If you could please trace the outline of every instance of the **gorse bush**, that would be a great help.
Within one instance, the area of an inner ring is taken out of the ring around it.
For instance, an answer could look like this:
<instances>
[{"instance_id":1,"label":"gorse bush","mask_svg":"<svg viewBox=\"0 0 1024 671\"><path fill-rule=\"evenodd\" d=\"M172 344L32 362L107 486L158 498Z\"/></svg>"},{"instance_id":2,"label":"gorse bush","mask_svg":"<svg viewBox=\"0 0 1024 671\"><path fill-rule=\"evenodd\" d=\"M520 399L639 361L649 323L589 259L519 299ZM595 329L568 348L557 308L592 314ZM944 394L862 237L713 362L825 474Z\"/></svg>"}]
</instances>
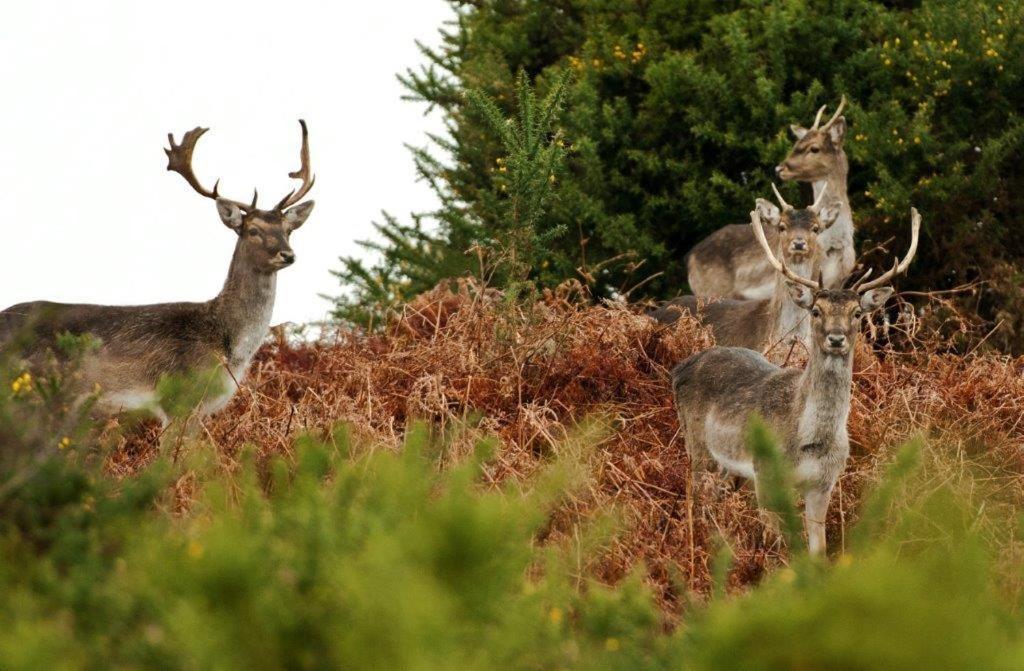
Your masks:
<instances>
[{"instance_id":1,"label":"gorse bush","mask_svg":"<svg viewBox=\"0 0 1024 671\"><path fill-rule=\"evenodd\" d=\"M87 419L92 405L91 397L76 403L74 394L69 393L77 382L81 360L96 344L92 338L64 334L55 338L55 347L32 367L20 359L18 339L0 347L0 473L18 473L20 477L40 466L47 455L57 450L64 450L90 437L91 424Z\"/></svg>"},{"instance_id":2,"label":"gorse bush","mask_svg":"<svg viewBox=\"0 0 1024 671\"><path fill-rule=\"evenodd\" d=\"M3 556L0 649L5 668L81 667L210 668L549 668L552 664L594 668L634 668L666 646L656 605L635 579L614 590L577 591L570 577L569 548L536 549L532 540L579 475L579 448L569 447L523 491L481 491L476 484L480 462L494 447L482 442L476 456L440 472L435 463L436 447L424 429L412 430L399 454L353 445L341 428L327 441L300 439L292 464L281 457L259 469L249 454L234 473L226 474L199 448L177 469L160 459L140 477L119 484L60 459L0 502ZM186 516L177 519L167 510L166 489L185 467L200 485Z\"/></svg>"},{"instance_id":3,"label":"gorse bush","mask_svg":"<svg viewBox=\"0 0 1024 671\"><path fill-rule=\"evenodd\" d=\"M632 296L666 297L686 290L683 257L694 243L724 224L744 222L755 197L769 195L774 166L791 147L790 123L808 124L821 104L835 105L843 93L850 99L846 148L851 160L851 196L861 249L894 237L903 241L910 204L923 211L925 226L919 260L905 283L916 288L943 289L985 278L993 284L961 305L1004 326L996 338L1005 348L1024 349L1019 322L1024 309L1016 295L1023 249L1013 230L1024 211L1021 202L1022 173L1015 158L1024 148L1020 111L1024 102L1023 4L1019 1L965 0L896 3L871 0L752 2L566 0L558 2L519 0L468 3L452 0L458 14L437 50L425 49L431 65L404 78L411 97L443 110L451 134L414 153L420 172L441 196L441 210L416 219L417 246L397 258L407 226L392 218L382 227L384 256L372 275L383 282L425 289L462 267L432 263L431 259L452 257L504 227L497 161L507 153L499 136L462 92L480 89L513 114L517 73L523 69L544 91L574 73L557 129L568 150L566 168L545 211L543 229L567 231L549 242L532 275L546 285L582 274L600 295L630 288L661 271ZM355 305L374 305L378 296L349 260L341 278L352 285Z\"/></svg>"},{"instance_id":4,"label":"gorse bush","mask_svg":"<svg viewBox=\"0 0 1024 671\"><path fill-rule=\"evenodd\" d=\"M177 465L160 457L136 478L119 482L62 455L0 499L0 654L4 668L133 668L566 669L1017 668L1024 659L1018 604L1001 595L991 547L978 531L979 513L960 490L946 486L919 497L906 497L917 451L909 448L870 506L869 527L831 567L794 550L791 564L743 596L691 600L683 629L670 630L638 574L608 588L579 573L588 556L604 551L615 524L592 520L568 543L538 544L551 515L568 502L583 477L595 429L587 429L554 451L547 468L519 487L483 487L480 466L493 456L494 445L483 441L473 455L439 469L440 446L422 427L410 431L399 453L353 442L344 426L325 439L299 438L291 455L260 464L249 450L227 471L204 444L192 444ZM186 477L196 488L187 511L175 515L168 487Z\"/></svg>"},{"instance_id":5,"label":"gorse bush","mask_svg":"<svg viewBox=\"0 0 1024 671\"><path fill-rule=\"evenodd\" d=\"M335 299L335 317L363 324L381 324L390 313L408 299L433 288L440 278L472 274L504 288L511 303L531 288L534 269L546 266L547 246L565 232L564 226L547 227L544 215L565 165L565 144L554 127L560 115L571 74L566 71L556 80L543 100L539 100L524 70L519 72L515 84L515 115L506 119L496 101L479 89L466 92L467 111L481 120L499 141L503 153L494 159L492 183L473 208L465 208L449 200L447 209L436 214L447 222L447 230L459 241L440 245L422 226L423 216L414 217L414 226L404 226L388 214L385 226L376 226L389 243L362 242L363 247L383 254L385 263L369 270L360 258L346 258L344 269L334 273L344 284L356 287L355 296L345 294ZM437 178L428 171L442 168L425 150L416 152L420 175L438 186ZM480 226L484 219L493 223L486 229Z\"/></svg>"}]
</instances>

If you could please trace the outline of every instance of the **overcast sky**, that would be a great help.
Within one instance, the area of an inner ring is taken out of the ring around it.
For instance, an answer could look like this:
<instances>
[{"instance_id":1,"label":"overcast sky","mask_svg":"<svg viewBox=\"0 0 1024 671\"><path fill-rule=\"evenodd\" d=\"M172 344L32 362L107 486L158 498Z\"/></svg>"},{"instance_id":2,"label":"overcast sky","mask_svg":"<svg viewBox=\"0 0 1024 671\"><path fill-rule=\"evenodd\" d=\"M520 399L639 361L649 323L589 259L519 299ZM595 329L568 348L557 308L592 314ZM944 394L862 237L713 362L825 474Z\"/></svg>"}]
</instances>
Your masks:
<instances>
[{"instance_id":1,"label":"overcast sky","mask_svg":"<svg viewBox=\"0 0 1024 671\"><path fill-rule=\"evenodd\" d=\"M309 321L323 317L330 305L317 294L338 292L331 274L339 255L359 253L354 242L372 235L371 223L383 208L400 215L432 207L435 202L425 184L417 183L405 143L424 145L426 131L440 129L440 120L423 117L423 106L403 101L394 74L422 61L413 40L438 43L437 30L450 13L444 0L374 0L370 2L148 2L103 0L52 2L6 2L0 13L0 66L3 218L4 260L0 265L0 308L26 300L131 304L212 298L222 286L236 236L221 224L213 202L194 193L180 176L166 171L166 134L202 125L212 128L199 143L195 158L196 172L209 187L220 176L222 195L245 201L258 186L264 206L274 203L294 186L286 174L298 167L299 117L309 123L316 207L308 223L291 238L298 263L280 274L274 321Z\"/></svg>"}]
</instances>

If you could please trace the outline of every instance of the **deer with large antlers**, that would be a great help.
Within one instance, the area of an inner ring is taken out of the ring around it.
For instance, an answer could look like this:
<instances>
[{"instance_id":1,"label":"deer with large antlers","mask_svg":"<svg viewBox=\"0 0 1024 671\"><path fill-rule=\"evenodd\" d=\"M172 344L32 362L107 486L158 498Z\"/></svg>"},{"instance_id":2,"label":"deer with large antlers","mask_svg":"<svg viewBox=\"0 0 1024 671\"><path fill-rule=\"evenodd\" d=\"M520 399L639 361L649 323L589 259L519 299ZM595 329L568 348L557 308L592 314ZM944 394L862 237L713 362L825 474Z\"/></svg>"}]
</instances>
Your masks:
<instances>
[{"instance_id":1,"label":"deer with large antlers","mask_svg":"<svg viewBox=\"0 0 1024 671\"><path fill-rule=\"evenodd\" d=\"M714 460L723 470L754 480L755 493L760 496L759 465L746 446L745 435L751 415L759 414L780 440L781 453L792 467L796 486L802 491L805 502L804 516L811 554L822 554L826 549L825 521L832 489L845 467L849 451L847 425L851 396L853 351L863 314L882 306L893 292L889 282L908 268L916 253L921 219L916 209L911 212L911 242L907 255L879 278L869 282L870 270L849 288L829 289L796 273L774 254L762 230L759 212L751 212L752 231L769 264L792 284L808 290L797 303L810 315L811 341L806 369L780 368L750 349L716 346L692 356L675 367L672 374L674 396L693 476ZM692 487L687 505L692 508Z\"/></svg>"},{"instance_id":2,"label":"deer with large antlers","mask_svg":"<svg viewBox=\"0 0 1024 671\"><path fill-rule=\"evenodd\" d=\"M168 170L179 173L198 194L215 201L220 220L238 236L226 281L219 295L205 303L177 303L131 306L75 305L39 301L16 305L0 312L0 344L9 343L19 334L29 335L23 355L31 363L47 355L59 334L92 335L99 345L85 356L75 391L83 398L95 392L98 396L96 409L110 414L137 409L149 410L166 424L169 418L157 402L156 387L162 376L214 370L219 379L210 381L211 392L198 409L203 414L212 413L227 404L268 331L275 299L276 273L296 261L289 240L291 233L307 221L315 202L301 202L315 183L310 169L308 131L305 122L300 120L302 139L299 170L288 174L302 184L268 210L258 208L256 193L249 203L224 198L218 193L219 180L210 190L204 187L193 171L192 159L196 144L208 129L198 127L186 133L179 145L169 133Z\"/></svg>"},{"instance_id":3,"label":"deer with large antlers","mask_svg":"<svg viewBox=\"0 0 1024 671\"><path fill-rule=\"evenodd\" d=\"M782 274L772 271L775 276L772 295L763 299L705 299L694 296L683 296L663 303L649 314L663 324L672 324L686 311L710 327L718 345L744 347L763 352L782 342L795 339L806 342L809 329L806 311L799 307L800 301L805 300L808 289L804 285L790 283ZM837 207L825 205L824 192L812 206L798 210L788 203L772 184L780 208L759 197L755 210L771 224L764 243L787 262L787 267L802 277L811 278L817 274L816 262L820 239L834 223L838 213Z\"/></svg>"},{"instance_id":4,"label":"deer with large antlers","mask_svg":"<svg viewBox=\"0 0 1024 671\"><path fill-rule=\"evenodd\" d=\"M838 212L835 224L820 237L816 265L823 275L827 287L836 288L853 269L855 262L852 216L847 191L848 162L843 147L847 123L842 114L846 102L844 97L832 117L822 124L825 107L819 109L811 128L791 126L791 130L797 139L786 160L774 169L782 179L813 183L815 201L827 191L825 206ZM727 297L745 299L763 299L771 296L775 285L774 270L768 265L747 224L735 224L722 227L694 246L686 257L688 281L693 294L702 297Z\"/></svg>"}]
</instances>

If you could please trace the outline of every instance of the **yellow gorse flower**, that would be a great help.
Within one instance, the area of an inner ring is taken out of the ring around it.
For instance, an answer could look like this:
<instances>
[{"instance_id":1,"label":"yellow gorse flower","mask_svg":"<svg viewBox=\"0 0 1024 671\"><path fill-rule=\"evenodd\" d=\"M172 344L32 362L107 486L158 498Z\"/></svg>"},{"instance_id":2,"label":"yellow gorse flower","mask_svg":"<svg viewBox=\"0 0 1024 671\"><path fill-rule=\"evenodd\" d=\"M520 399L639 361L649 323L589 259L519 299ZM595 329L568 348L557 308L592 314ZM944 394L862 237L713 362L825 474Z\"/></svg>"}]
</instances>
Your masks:
<instances>
[{"instance_id":1,"label":"yellow gorse flower","mask_svg":"<svg viewBox=\"0 0 1024 671\"><path fill-rule=\"evenodd\" d=\"M11 385L12 392L16 395L23 392L28 393L31 389L32 377L30 373L25 372L12 382Z\"/></svg>"}]
</instances>

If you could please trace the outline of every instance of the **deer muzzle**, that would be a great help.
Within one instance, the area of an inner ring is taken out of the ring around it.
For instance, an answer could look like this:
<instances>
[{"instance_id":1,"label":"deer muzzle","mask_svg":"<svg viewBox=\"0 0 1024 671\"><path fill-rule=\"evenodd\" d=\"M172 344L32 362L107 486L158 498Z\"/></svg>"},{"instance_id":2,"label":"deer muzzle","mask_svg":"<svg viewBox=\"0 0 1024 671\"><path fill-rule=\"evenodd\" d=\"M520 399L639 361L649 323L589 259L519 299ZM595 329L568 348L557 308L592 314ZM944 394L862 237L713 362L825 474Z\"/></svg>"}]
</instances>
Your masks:
<instances>
[{"instance_id":1,"label":"deer muzzle","mask_svg":"<svg viewBox=\"0 0 1024 671\"><path fill-rule=\"evenodd\" d=\"M830 333L826 335L825 343L827 351L838 354L845 354L848 348L848 340L845 333Z\"/></svg>"}]
</instances>

